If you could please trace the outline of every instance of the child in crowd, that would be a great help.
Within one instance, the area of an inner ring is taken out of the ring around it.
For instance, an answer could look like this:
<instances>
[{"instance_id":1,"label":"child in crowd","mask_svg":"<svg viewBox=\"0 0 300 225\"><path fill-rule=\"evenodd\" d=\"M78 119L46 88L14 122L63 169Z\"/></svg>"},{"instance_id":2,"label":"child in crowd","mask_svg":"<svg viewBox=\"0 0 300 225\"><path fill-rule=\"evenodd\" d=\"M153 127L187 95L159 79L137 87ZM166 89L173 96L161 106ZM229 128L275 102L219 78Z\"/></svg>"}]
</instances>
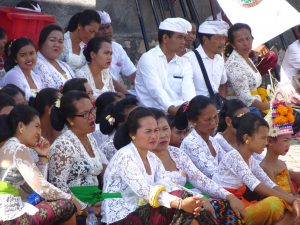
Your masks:
<instances>
[{"instance_id":1,"label":"child in crowd","mask_svg":"<svg viewBox=\"0 0 300 225\"><path fill-rule=\"evenodd\" d=\"M287 104L284 100L275 99L272 105L272 108L266 118L270 126L266 156L260 165L272 180L285 191L294 195L296 194L296 190L292 184L290 175L288 169L284 161L279 160L279 156L284 155L288 152L292 138L293 131L292 127L295 120L292 107Z\"/></svg>"}]
</instances>

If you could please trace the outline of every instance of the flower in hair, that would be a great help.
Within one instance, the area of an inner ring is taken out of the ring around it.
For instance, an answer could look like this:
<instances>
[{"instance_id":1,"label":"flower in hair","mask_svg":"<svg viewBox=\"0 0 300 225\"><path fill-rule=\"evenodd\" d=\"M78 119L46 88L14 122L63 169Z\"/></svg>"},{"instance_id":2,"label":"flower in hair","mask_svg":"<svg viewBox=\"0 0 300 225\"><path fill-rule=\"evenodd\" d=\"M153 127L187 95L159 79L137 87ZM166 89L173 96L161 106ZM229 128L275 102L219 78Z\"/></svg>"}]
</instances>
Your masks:
<instances>
[{"instance_id":1,"label":"flower in hair","mask_svg":"<svg viewBox=\"0 0 300 225\"><path fill-rule=\"evenodd\" d=\"M61 94L63 91L64 85L60 85L58 89Z\"/></svg>"},{"instance_id":2,"label":"flower in hair","mask_svg":"<svg viewBox=\"0 0 300 225\"><path fill-rule=\"evenodd\" d=\"M189 101L188 101L184 103L183 104L183 110L181 111L186 112L188 109L189 105Z\"/></svg>"},{"instance_id":3,"label":"flower in hair","mask_svg":"<svg viewBox=\"0 0 300 225\"><path fill-rule=\"evenodd\" d=\"M115 123L115 118L110 115L106 116L105 118L111 126Z\"/></svg>"},{"instance_id":4,"label":"flower in hair","mask_svg":"<svg viewBox=\"0 0 300 225\"><path fill-rule=\"evenodd\" d=\"M56 108L60 108L61 102L60 103L60 98L58 98L55 102L54 104Z\"/></svg>"}]
</instances>

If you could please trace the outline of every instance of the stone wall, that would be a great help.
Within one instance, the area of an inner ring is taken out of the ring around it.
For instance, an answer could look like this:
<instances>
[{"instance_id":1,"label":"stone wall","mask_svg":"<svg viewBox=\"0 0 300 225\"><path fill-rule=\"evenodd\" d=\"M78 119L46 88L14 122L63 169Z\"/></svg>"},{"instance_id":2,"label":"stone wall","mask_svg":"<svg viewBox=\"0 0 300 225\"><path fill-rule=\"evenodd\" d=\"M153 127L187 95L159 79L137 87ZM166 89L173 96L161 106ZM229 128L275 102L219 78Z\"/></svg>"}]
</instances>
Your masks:
<instances>
[{"instance_id":1,"label":"stone wall","mask_svg":"<svg viewBox=\"0 0 300 225\"><path fill-rule=\"evenodd\" d=\"M57 16L57 23L63 27L65 27L70 17L80 10L88 8L100 10L105 10L110 13L113 22L114 36L117 41L122 44L134 63L136 63L140 56L145 50L142 34L137 14L135 2L137 0L37 0L41 5L44 12ZM145 23L146 30L150 47L155 46L157 33L157 28L151 8L150 0L140 0L142 5L141 9ZM194 0L201 22L211 14L210 9L209 0ZM0 0L0 6L13 6L20 1L15 0ZM288 0L299 12L300 10L300 0ZM175 5L176 16L183 16L178 0ZM293 40L292 32L289 32L284 35L286 40L287 44L291 43ZM280 39L273 40L274 45L281 45ZM167 10L166 15L170 15Z\"/></svg>"}]
</instances>

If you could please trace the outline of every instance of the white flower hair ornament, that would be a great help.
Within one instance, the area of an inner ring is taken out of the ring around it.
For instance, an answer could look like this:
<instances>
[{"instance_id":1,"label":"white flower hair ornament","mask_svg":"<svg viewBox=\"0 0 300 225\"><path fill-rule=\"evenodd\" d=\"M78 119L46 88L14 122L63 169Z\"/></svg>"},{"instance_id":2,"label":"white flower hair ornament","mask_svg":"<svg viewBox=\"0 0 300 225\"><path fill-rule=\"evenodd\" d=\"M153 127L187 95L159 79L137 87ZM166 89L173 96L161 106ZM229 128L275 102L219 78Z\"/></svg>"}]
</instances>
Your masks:
<instances>
[{"instance_id":1,"label":"white flower hair ornament","mask_svg":"<svg viewBox=\"0 0 300 225\"><path fill-rule=\"evenodd\" d=\"M54 104L56 108L60 108L61 102L59 97L55 102Z\"/></svg>"},{"instance_id":2,"label":"white flower hair ornament","mask_svg":"<svg viewBox=\"0 0 300 225\"><path fill-rule=\"evenodd\" d=\"M115 123L115 118L110 115L107 115L105 118L111 126Z\"/></svg>"}]
</instances>

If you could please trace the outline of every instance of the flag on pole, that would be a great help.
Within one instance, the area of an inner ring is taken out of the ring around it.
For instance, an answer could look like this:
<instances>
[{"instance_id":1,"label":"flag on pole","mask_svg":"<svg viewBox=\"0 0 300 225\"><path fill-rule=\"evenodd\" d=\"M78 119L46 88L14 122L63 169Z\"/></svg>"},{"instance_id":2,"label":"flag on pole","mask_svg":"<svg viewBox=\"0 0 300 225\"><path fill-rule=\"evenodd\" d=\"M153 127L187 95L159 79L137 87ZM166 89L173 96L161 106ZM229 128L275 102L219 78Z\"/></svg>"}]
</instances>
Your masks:
<instances>
[{"instance_id":1,"label":"flag on pole","mask_svg":"<svg viewBox=\"0 0 300 225\"><path fill-rule=\"evenodd\" d=\"M233 24L238 22L247 24L251 27L253 38L254 36L253 48L255 48L262 44L279 35L289 29L295 26L300 24L300 13L294 8L285 0L217 0L222 9Z\"/></svg>"}]
</instances>

